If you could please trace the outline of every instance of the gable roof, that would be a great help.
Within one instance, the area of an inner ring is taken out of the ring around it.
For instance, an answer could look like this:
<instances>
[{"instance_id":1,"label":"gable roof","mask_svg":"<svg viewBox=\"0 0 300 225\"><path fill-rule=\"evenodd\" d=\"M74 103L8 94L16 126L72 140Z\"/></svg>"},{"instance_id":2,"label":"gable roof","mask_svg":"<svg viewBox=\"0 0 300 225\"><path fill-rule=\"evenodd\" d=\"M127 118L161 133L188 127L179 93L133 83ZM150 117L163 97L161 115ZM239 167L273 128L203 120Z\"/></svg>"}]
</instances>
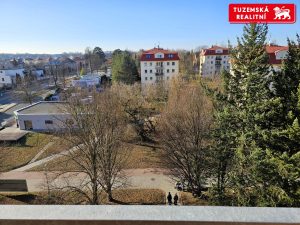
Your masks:
<instances>
[{"instance_id":1,"label":"gable roof","mask_svg":"<svg viewBox=\"0 0 300 225\"><path fill-rule=\"evenodd\" d=\"M206 56L207 55L228 55L229 53L229 49L224 47L216 46L218 45L214 45L210 48L204 49L201 51L201 54ZM217 53L216 50L217 50L220 49L224 51L221 53Z\"/></svg>"},{"instance_id":2,"label":"gable roof","mask_svg":"<svg viewBox=\"0 0 300 225\"><path fill-rule=\"evenodd\" d=\"M163 49L164 48L154 48L149 50L143 51L143 52L141 56L141 61L174 61L179 60L179 57L177 52ZM156 53L162 53L164 54L164 58L156 58L154 57ZM169 56L169 54L172 54L173 56L171 59Z\"/></svg>"}]
</instances>

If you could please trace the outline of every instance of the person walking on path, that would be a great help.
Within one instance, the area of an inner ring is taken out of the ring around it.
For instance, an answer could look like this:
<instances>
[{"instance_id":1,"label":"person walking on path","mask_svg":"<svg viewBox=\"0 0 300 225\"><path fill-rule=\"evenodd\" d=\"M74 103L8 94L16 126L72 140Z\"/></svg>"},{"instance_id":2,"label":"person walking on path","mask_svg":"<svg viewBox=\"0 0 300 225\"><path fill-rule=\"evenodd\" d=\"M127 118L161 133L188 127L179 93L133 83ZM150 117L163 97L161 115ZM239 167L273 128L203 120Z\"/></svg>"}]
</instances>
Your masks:
<instances>
[{"instance_id":1,"label":"person walking on path","mask_svg":"<svg viewBox=\"0 0 300 225\"><path fill-rule=\"evenodd\" d=\"M172 205L172 196L170 192L169 191L167 198L169 206L170 205Z\"/></svg>"},{"instance_id":2,"label":"person walking on path","mask_svg":"<svg viewBox=\"0 0 300 225\"><path fill-rule=\"evenodd\" d=\"M178 199L178 197L177 192L174 196L174 205L177 205Z\"/></svg>"}]
</instances>

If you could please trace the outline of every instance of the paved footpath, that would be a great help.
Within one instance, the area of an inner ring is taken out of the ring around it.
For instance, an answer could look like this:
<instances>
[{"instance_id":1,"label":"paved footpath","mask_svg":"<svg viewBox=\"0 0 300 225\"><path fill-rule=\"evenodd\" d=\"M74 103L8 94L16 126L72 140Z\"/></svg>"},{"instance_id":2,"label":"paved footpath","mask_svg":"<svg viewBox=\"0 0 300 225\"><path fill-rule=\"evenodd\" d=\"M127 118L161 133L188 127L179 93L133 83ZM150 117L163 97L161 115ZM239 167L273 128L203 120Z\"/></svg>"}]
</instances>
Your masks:
<instances>
[{"instance_id":1,"label":"paved footpath","mask_svg":"<svg viewBox=\"0 0 300 225\"><path fill-rule=\"evenodd\" d=\"M162 169L150 168L145 169L133 169L125 170L125 172L128 177L128 182L129 184L127 188L149 188L160 189L166 192L172 191L171 192L173 196L176 191L174 188L174 183L169 177L166 170ZM43 172L36 172L14 171L4 173L0 174L0 179L26 179L27 181L28 191L32 192L45 190L46 184L46 174ZM78 182L83 179L80 174L76 177L72 176L72 182ZM56 185L63 184L65 179L60 177L55 180Z\"/></svg>"}]
</instances>

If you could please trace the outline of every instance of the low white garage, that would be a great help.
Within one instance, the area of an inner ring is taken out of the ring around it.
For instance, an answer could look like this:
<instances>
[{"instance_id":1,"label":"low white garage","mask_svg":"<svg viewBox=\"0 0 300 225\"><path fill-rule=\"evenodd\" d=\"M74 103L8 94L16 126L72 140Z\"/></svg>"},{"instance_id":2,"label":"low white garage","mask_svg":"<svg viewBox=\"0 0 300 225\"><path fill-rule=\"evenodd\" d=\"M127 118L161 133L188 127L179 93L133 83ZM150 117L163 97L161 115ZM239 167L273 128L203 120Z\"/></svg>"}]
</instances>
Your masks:
<instances>
[{"instance_id":1,"label":"low white garage","mask_svg":"<svg viewBox=\"0 0 300 225\"><path fill-rule=\"evenodd\" d=\"M42 101L20 109L14 112L15 118L20 129L23 130L47 131L51 131L63 129L65 121L69 119L70 115L66 111L65 102L60 102Z\"/></svg>"}]
</instances>

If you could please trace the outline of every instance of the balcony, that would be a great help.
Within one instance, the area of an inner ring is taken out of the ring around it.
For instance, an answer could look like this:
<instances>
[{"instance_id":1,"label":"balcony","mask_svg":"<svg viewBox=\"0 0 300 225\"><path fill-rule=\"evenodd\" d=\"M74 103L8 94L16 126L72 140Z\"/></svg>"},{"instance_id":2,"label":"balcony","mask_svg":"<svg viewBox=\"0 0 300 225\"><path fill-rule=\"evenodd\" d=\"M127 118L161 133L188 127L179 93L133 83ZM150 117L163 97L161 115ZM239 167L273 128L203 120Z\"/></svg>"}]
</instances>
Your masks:
<instances>
[{"instance_id":1,"label":"balcony","mask_svg":"<svg viewBox=\"0 0 300 225\"><path fill-rule=\"evenodd\" d=\"M159 65L155 66L155 69L158 70L163 70L163 65Z\"/></svg>"},{"instance_id":2,"label":"balcony","mask_svg":"<svg viewBox=\"0 0 300 225\"><path fill-rule=\"evenodd\" d=\"M165 74L162 72L156 72L155 75L158 76L163 76Z\"/></svg>"},{"instance_id":3,"label":"balcony","mask_svg":"<svg viewBox=\"0 0 300 225\"><path fill-rule=\"evenodd\" d=\"M216 66L221 66L222 61L220 60L216 60L215 63Z\"/></svg>"},{"instance_id":4,"label":"balcony","mask_svg":"<svg viewBox=\"0 0 300 225\"><path fill-rule=\"evenodd\" d=\"M136 225L198 225L241 225L245 224L250 225L267 225L271 224L275 225L284 224L300 224L300 208L292 208L238 207L191 206L119 206L108 205L94 206L80 206L46 205L22 206L2 205L0 213L0 224L35 225L48 225L52 224L61 225L118 225L127 225L131 224Z\"/></svg>"}]
</instances>

